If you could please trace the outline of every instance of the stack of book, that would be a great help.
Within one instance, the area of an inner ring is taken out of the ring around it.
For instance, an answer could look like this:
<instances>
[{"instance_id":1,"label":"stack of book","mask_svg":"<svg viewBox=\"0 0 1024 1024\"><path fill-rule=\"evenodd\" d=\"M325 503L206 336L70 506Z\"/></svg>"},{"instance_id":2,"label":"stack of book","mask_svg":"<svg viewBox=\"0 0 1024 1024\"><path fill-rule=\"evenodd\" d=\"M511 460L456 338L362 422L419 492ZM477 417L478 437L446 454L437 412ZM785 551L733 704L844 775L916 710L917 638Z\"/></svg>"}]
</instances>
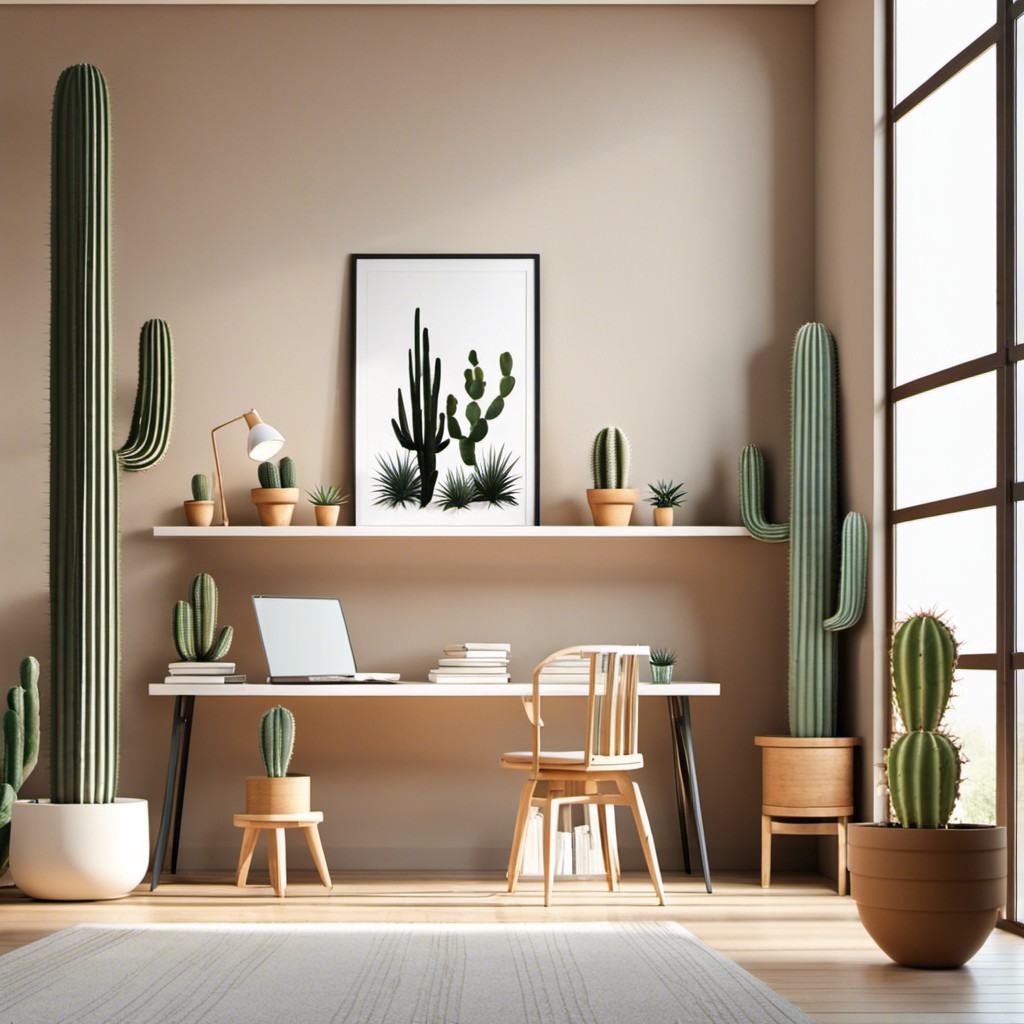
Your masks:
<instances>
[{"instance_id":1,"label":"stack of book","mask_svg":"<svg viewBox=\"0 0 1024 1024\"><path fill-rule=\"evenodd\" d=\"M436 668L432 669L428 675L429 682L451 684L509 683L510 679L509 671L510 643L465 643L446 646Z\"/></svg>"},{"instance_id":2,"label":"stack of book","mask_svg":"<svg viewBox=\"0 0 1024 1024\"><path fill-rule=\"evenodd\" d=\"M556 831L554 875L600 876L606 873L599 832L591 830L590 824L568 825ZM543 875L543 810L532 807L528 821L521 872L521 877L539 877Z\"/></svg>"},{"instance_id":3,"label":"stack of book","mask_svg":"<svg viewBox=\"0 0 1024 1024\"><path fill-rule=\"evenodd\" d=\"M579 683L588 684L590 679L590 657L567 656L555 659L549 663L541 670L540 679L542 683Z\"/></svg>"},{"instance_id":4,"label":"stack of book","mask_svg":"<svg viewBox=\"0 0 1024 1024\"><path fill-rule=\"evenodd\" d=\"M209 684L244 683L246 679L245 674L235 674L236 665L232 662L174 662L168 664L168 674L165 678L165 683L186 684Z\"/></svg>"}]
</instances>

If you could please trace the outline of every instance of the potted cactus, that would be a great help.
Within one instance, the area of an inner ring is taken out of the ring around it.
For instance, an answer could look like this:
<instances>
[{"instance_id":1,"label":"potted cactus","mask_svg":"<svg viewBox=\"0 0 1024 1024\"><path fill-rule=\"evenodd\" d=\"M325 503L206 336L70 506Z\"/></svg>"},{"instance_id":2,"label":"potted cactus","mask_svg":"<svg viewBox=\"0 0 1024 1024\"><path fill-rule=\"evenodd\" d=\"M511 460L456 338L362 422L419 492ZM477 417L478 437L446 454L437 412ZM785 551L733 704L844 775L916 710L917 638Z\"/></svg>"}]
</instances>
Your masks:
<instances>
[{"instance_id":1,"label":"potted cactus","mask_svg":"<svg viewBox=\"0 0 1024 1024\"><path fill-rule=\"evenodd\" d=\"M51 731L50 800L16 800L12 813L10 862L15 883L30 897L61 900L111 899L128 893L143 879L149 860L148 801L118 797L120 649L120 470L138 472L154 466L165 454L170 437L173 405L173 365L171 332L163 320L149 320L142 328L139 351L139 384L128 439L120 449L111 449L113 397L112 364L110 153L108 91L101 72L89 64L77 64L62 72L54 96L51 233L50 441L50 509Z\"/></svg>"},{"instance_id":2,"label":"potted cactus","mask_svg":"<svg viewBox=\"0 0 1024 1024\"><path fill-rule=\"evenodd\" d=\"M193 578L190 589L190 602L178 601L174 607L172 619L172 632L175 648L182 661L207 663L220 661L228 652L233 638L233 627L227 624L217 633L218 592L215 582L208 573L200 573Z\"/></svg>"},{"instance_id":3,"label":"potted cactus","mask_svg":"<svg viewBox=\"0 0 1024 1024\"><path fill-rule=\"evenodd\" d=\"M38 661L33 657L26 657L20 664L20 682L9 690L6 710L3 715L2 759L0 763L0 884L7 884L10 846L10 822L14 804L21 785L34 768L38 758L40 735L40 712L38 682L39 672Z\"/></svg>"},{"instance_id":4,"label":"potted cactus","mask_svg":"<svg viewBox=\"0 0 1024 1024\"><path fill-rule=\"evenodd\" d=\"M917 613L896 626L891 649L892 683L898 710L905 732L896 738L887 752L885 767L892 808L898 823L854 824L849 829L849 859L852 895L865 928L882 950L895 962L908 967L949 968L962 966L979 950L993 928L1005 899L1006 867L1006 828L992 825L948 825L960 792L961 758L958 742L940 729L951 694L958 648L952 631L942 619L930 613Z\"/></svg>"},{"instance_id":5,"label":"potted cactus","mask_svg":"<svg viewBox=\"0 0 1024 1024\"><path fill-rule=\"evenodd\" d=\"M639 490L628 487L631 452L630 444L625 434L618 427L608 426L597 433L592 444L591 455L591 465L594 487L587 490L587 497L595 526L628 526L633 508L639 498Z\"/></svg>"},{"instance_id":6,"label":"potted cactus","mask_svg":"<svg viewBox=\"0 0 1024 1024\"><path fill-rule=\"evenodd\" d=\"M293 753L295 723L293 714L281 705L265 711L261 718L259 728L259 747L266 775L246 777L246 814L296 814L310 812L310 776L289 774L287 770Z\"/></svg>"},{"instance_id":7,"label":"potted cactus","mask_svg":"<svg viewBox=\"0 0 1024 1024\"><path fill-rule=\"evenodd\" d=\"M309 501L313 505L317 526L332 527L337 525L340 512L340 506L349 500L349 496L343 493L340 488L333 486L320 486L311 492L307 492Z\"/></svg>"},{"instance_id":8,"label":"potted cactus","mask_svg":"<svg viewBox=\"0 0 1024 1024\"><path fill-rule=\"evenodd\" d=\"M674 649L659 647L651 647L649 661L652 673L652 683L670 683L672 679L673 669L678 657Z\"/></svg>"},{"instance_id":9,"label":"potted cactus","mask_svg":"<svg viewBox=\"0 0 1024 1024\"><path fill-rule=\"evenodd\" d=\"M187 525L192 526L205 527L211 525L214 511L214 505L209 477L204 474L194 474L191 481L192 500L186 500L183 504Z\"/></svg>"},{"instance_id":10,"label":"potted cactus","mask_svg":"<svg viewBox=\"0 0 1024 1024\"><path fill-rule=\"evenodd\" d=\"M838 467L836 356L834 338L824 325L810 322L797 332L792 355L791 472L790 523L769 523L764 514L765 462L758 447L749 444L742 453L740 472L741 518L755 539L771 542L790 541L788 695L790 736L755 736L755 743L762 748L762 815L769 817L828 818L844 819L853 813L853 755L860 738L837 736L838 632L854 626L862 615L866 593L867 525L863 515L852 511L845 516L840 536L837 519Z\"/></svg>"},{"instance_id":11,"label":"potted cactus","mask_svg":"<svg viewBox=\"0 0 1024 1024\"><path fill-rule=\"evenodd\" d=\"M258 475L261 487L251 489L251 500L256 505L262 526L286 526L290 525L295 507L300 498L294 461L286 455L277 465L269 461L261 463L258 468Z\"/></svg>"},{"instance_id":12,"label":"potted cactus","mask_svg":"<svg viewBox=\"0 0 1024 1024\"><path fill-rule=\"evenodd\" d=\"M680 506L685 499L683 485L670 480L666 482L659 479L657 483L648 485L650 494L645 500L653 506L653 519L656 526L672 526L674 522L674 510Z\"/></svg>"}]
</instances>

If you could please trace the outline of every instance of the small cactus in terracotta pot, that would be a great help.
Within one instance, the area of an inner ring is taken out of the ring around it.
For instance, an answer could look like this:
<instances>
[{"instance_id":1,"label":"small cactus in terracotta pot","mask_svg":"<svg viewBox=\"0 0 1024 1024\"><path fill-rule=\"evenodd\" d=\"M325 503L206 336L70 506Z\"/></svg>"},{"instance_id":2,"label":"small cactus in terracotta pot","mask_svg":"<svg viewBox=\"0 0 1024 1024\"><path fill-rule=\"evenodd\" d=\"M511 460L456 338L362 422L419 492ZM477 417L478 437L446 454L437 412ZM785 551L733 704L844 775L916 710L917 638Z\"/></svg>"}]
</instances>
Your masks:
<instances>
[{"instance_id":1,"label":"small cactus in terracotta pot","mask_svg":"<svg viewBox=\"0 0 1024 1024\"><path fill-rule=\"evenodd\" d=\"M269 461L261 463L258 468L258 475L261 486L251 490L251 500L256 505L262 526L289 526L296 506L300 498L294 461L286 456L276 465Z\"/></svg>"},{"instance_id":2,"label":"small cactus in terracotta pot","mask_svg":"<svg viewBox=\"0 0 1024 1024\"><path fill-rule=\"evenodd\" d=\"M211 498L211 484L208 476L204 474L195 474L191 481L192 500L186 500L183 504L187 525L204 527L211 525L214 511L214 503Z\"/></svg>"},{"instance_id":3,"label":"small cactus in terracotta pot","mask_svg":"<svg viewBox=\"0 0 1024 1024\"><path fill-rule=\"evenodd\" d=\"M639 490L628 486L631 451L630 443L623 431L612 425L598 432L594 439L591 450L591 468L594 487L587 490L587 497L595 526L628 526L633 508L639 497Z\"/></svg>"}]
</instances>

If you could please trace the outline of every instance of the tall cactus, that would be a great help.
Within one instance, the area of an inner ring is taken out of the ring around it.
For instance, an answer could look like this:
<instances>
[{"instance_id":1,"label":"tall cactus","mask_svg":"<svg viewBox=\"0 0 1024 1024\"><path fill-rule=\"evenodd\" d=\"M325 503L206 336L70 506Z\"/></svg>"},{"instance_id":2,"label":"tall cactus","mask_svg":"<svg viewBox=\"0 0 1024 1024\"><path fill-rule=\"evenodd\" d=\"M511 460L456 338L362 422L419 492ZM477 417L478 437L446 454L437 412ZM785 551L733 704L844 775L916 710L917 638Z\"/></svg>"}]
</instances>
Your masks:
<instances>
[{"instance_id":1,"label":"tall cactus","mask_svg":"<svg viewBox=\"0 0 1024 1024\"><path fill-rule=\"evenodd\" d=\"M97 68L82 63L68 68L60 76L54 97L52 138L50 420L50 567L52 667L51 731L52 741L51 796L56 803L105 803L115 798L118 766L120 665L120 589L119 470L142 471L162 459L170 440L173 398L172 336L165 322L155 319L141 329L138 390L128 439L120 450L112 450L111 232L109 114L106 82Z\"/></svg>"},{"instance_id":2,"label":"tall cactus","mask_svg":"<svg viewBox=\"0 0 1024 1024\"><path fill-rule=\"evenodd\" d=\"M851 511L843 520L838 560L836 549L837 462L836 357L834 338L823 324L808 323L797 332L792 359L791 466L790 524L772 524L764 516L764 459L758 447L749 444L742 453L740 473L741 518L753 537L770 543L791 540L789 575L790 609L788 683L790 732L797 737L833 737L837 724L837 631L852 627L862 616L866 591L867 551L867 526L863 515ZM840 566L837 598L835 582L836 561Z\"/></svg>"},{"instance_id":3,"label":"tall cactus","mask_svg":"<svg viewBox=\"0 0 1024 1024\"><path fill-rule=\"evenodd\" d=\"M631 456L631 448L627 436L617 427L611 426L602 429L594 438L591 451L591 469L595 489L617 489L626 488L628 484Z\"/></svg>"},{"instance_id":4,"label":"tall cactus","mask_svg":"<svg viewBox=\"0 0 1024 1024\"><path fill-rule=\"evenodd\" d=\"M294 740L294 717L288 709L279 705L266 711L261 718L259 740L260 752L268 777L276 778L285 776L292 756Z\"/></svg>"},{"instance_id":5,"label":"tall cactus","mask_svg":"<svg viewBox=\"0 0 1024 1024\"><path fill-rule=\"evenodd\" d=\"M39 666L35 658L27 657L21 661L19 683L8 691L8 707L3 716L3 740L0 758L0 875L4 874L8 868L11 813L14 801L23 782L35 767L38 757L40 734L39 692L38 688Z\"/></svg>"},{"instance_id":6,"label":"tall cactus","mask_svg":"<svg viewBox=\"0 0 1024 1024\"><path fill-rule=\"evenodd\" d=\"M940 618L928 613L920 613L909 618L897 627L893 640L891 654L893 688L906 732L894 741L886 757L886 770L894 814L905 828L940 828L948 823L959 794L961 767L960 752L954 740L938 730L949 702L958 648L952 631Z\"/></svg>"},{"instance_id":7,"label":"tall cactus","mask_svg":"<svg viewBox=\"0 0 1024 1024\"><path fill-rule=\"evenodd\" d=\"M173 638L178 655L185 661L218 662L229 650L233 637L233 628L229 625L224 626L217 634L218 593L215 581L208 573L200 573L191 581L191 603L179 600L174 607L172 619Z\"/></svg>"},{"instance_id":8,"label":"tall cactus","mask_svg":"<svg viewBox=\"0 0 1024 1024\"><path fill-rule=\"evenodd\" d=\"M419 507L426 507L432 499L438 475L435 456L449 446L449 439L444 438L445 416L438 413L438 401L441 379L441 362L436 358L432 369L430 361L429 333L426 327L420 330L420 309L416 308L414 316L414 343L408 354L408 371L410 398L410 416L406 414L402 390L398 389L398 420L392 419L391 423L396 436L403 448L415 453L420 475Z\"/></svg>"}]
</instances>

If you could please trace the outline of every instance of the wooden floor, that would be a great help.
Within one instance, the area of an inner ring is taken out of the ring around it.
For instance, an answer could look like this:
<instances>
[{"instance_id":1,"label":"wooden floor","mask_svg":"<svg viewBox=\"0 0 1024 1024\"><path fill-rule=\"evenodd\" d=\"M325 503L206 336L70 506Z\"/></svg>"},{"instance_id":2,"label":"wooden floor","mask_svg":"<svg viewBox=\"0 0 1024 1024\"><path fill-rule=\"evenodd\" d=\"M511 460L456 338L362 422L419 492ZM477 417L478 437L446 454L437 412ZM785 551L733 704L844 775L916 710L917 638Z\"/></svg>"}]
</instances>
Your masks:
<instances>
[{"instance_id":1,"label":"wooden floor","mask_svg":"<svg viewBox=\"0 0 1024 1024\"><path fill-rule=\"evenodd\" d=\"M0 890L0 952L5 952L75 923L415 921L452 922L495 922L675 919L824 1024L1024 1024L1024 939L999 930L965 969L935 973L894 967L864 934L851 900L837 897L818 876L786 876L764 891L753 875L715 875L715 892L709 896L694 876L672 875L665 877L669 906L658 909L646 876L627 876L621 894L603 893L596 882L570 881L556 884L555 906L546 912L539 902L539 883L525 881L514 898L507 895L499 876L419 874L376 876L363 873L336 876L334 892L327 894L312 875L290 872L287 898L275 898L264 873L254 873L249 889L237 890L226 876L179 877L151 894L146 886L125 900L99 904L59 904L30 902L11 889Z\"/></svg>"}]
</instances>

